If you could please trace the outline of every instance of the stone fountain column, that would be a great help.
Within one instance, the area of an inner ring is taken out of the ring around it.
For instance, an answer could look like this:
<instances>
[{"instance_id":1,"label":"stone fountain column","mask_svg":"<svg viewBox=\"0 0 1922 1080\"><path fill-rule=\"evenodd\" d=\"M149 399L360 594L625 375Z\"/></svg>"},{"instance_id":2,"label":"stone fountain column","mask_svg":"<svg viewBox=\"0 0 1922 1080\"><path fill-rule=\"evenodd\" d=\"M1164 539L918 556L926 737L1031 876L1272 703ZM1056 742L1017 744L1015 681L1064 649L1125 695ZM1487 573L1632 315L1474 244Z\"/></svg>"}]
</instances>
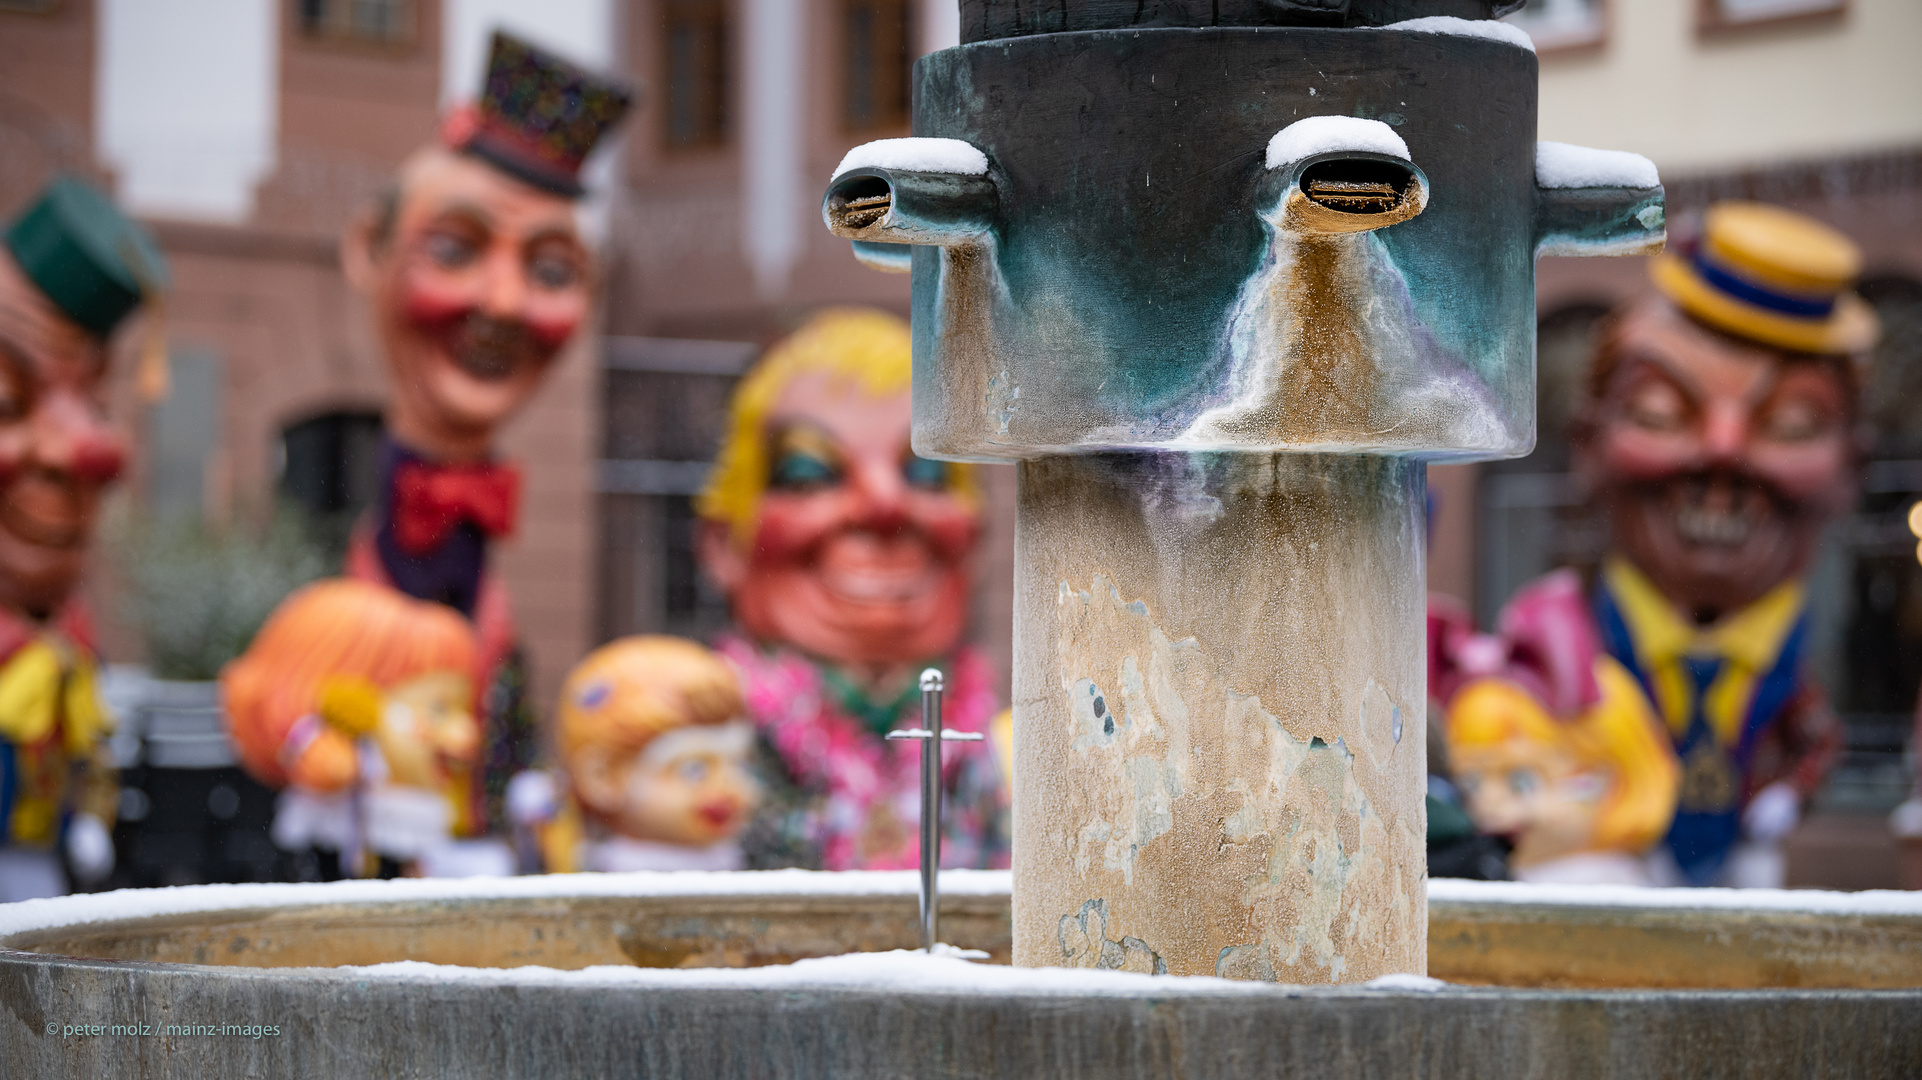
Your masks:
<instances>
[{"instance_id":1,"label":"stone fountain column","mask_svg":"<svg viewBox=\"0 0 1922 1080\"><path fill-rule=\"evenodd\" d=\"M1660 187L1645 159L1534 143L1536 57L1513 28L1454 18L1378 27L1420 2L1159 4L1143 26L1136 5L1070 1L1042 20L1002 0L966 0L962 44L917 63L916 138L868 144L849 154L826 192L824 218L872 266L913 272L915 449L929 457L1020 462L1015 645L1015 962L1305 982L1349 982L1426 969L1424 461L1519 456L1534 445L1534 255L1657 251L1663 240ZM1489 7L1478 0L1437 0L1447 10Z\"/></svg>"}]
</instances>

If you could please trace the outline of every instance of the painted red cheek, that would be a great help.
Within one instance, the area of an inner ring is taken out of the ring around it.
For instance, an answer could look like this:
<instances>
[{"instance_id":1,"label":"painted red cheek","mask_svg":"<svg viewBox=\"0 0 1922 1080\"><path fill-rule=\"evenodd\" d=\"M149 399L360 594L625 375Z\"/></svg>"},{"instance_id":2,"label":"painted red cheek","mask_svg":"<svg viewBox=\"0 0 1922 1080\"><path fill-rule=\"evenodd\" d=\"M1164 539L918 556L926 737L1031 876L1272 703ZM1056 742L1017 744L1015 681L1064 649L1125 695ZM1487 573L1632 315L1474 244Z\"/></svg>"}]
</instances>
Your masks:
<instances>
[{"instance_id":1,"label":"painted red cheek","mask_svg":"<svg viewBox=\"0 0 1922 1080\"><path fill-rule=\"evenodd\" d=\"M846 525L848 517L841 505L844 500L837 492L801 495L770 494L762 498L755 537L755 557L757 561L784 561L798 556L814 546L830 533Z\"/></svg>"},{"instance_id":2,"label":"painted red cheek","mask_svg":"<svg viewBox=\"0 0 1922 1080\"><path fill-rule=\"evenodd\" d=\"M573 336L585 317L586 304L569 300L530 305L525 317L527 326L537 340L548 349L559 349Z\"/></svg>"},{"instance_id":3,"label":"painted red cheek","mask_svg":"<svg viewBox=\"0 0 1922 1080\"><path fill-rule=\"evenodd\" d=\"M432 274L421 272L410 275L401 285L403 310L410 322L427 327L438 327L464 317L478 306L477 299L470 290Z\"/></svg>"},{"instance_id":4,"label":"painted red cheek","mask_svg":"<svg viewBox=\"0 0 1922 1080\"><path fill-rule=\"evenodd\" d=\"M120 475L125 465L126 449L123 440L112 435L100 434L80 441L74 452L74 471L80 478L99 484L109 483Z\"/></svg>"},{"instance_id":5,"label":"painted red cheek","mask_svg":"<svg viewBox=\"0 0 1922 1080\"><path fill-rule=\"evenodd\" d=\"M1632 478L1658 477L1686 470L1698 462L1700 454L1695 440L1674 435L1658 435L1623 426L1605 431L1602 443L1604 459L1610 472Z\"/></svg>"},{"instance_id":6,"label":"painted red cheek","mask_svg":"<svg viewBox=\"0 0 1922 1080\"><path fill-rule=\"evenodd\" d=\"M978 518L972 513L943 498L941 506L915 514L916 523L927 536L931 544L939 555L950 560L961 558L973 547L978 531Z\"/></svg>"}]
</instances>

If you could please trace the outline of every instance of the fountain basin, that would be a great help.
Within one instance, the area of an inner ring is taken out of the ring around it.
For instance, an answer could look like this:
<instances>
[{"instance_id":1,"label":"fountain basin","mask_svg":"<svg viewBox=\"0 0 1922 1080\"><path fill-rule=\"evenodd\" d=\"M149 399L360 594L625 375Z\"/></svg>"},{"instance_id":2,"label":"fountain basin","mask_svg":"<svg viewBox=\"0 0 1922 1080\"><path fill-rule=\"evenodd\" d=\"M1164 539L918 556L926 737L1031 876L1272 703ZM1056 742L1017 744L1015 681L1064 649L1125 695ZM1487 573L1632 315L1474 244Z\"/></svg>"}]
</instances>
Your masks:
<instances>
[{"instance_id":1,"label":"fountain basin","mask_svg":"<svg viewBox=\"0 0 1922 1080\"><path fill-rule=\"evenodd\" d=\"M357 882L323 886L209 886L73 897L0 908L0 1055L30 1076L542 1076L615 1073L648 1076L1236 1076L1249 1074L1339 1076L1901 1076L1922 1062L1922 896L1900 895L1561 888L1441 881L1430 883L1430 971L1445 983L1399 975L1368 986L1304 987L1068 969L1020 969L903 951L917 936L914 875L788 873L587 875L463 881ZM943 937L1006 964L1011 941L1007 873L948 872L943 878Z\"/></svg>"}]
</instances>

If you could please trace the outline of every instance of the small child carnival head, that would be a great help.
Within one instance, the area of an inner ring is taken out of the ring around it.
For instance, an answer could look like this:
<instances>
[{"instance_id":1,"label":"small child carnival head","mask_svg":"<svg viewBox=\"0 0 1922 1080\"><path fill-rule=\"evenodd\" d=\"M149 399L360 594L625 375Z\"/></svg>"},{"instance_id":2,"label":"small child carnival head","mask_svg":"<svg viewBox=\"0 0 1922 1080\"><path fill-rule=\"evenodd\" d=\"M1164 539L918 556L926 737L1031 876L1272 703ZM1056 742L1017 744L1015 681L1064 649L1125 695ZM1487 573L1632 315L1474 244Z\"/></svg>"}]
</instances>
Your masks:
<instances>
[{"instance_id":1,"label":"small child carnival head","mask_svg":"<svg viewBox=\"0 0 1922 1080\"><path fill-rule=\"evenodd\" d=\"M331 579L303 587L280 604L243 655L227 667L220 680L230 730L248 772L275 788L301 776L295 761L309 751L337 755L344 729L378 737L397 781L418 783L414 759L471 758L478 738L471 710L479 649L471 626L450 608L409 598L389 587L348 579ZM328 740L289 740L298 724L326 713Z\"/></svg>"},{"instance_id":2,"label":"small child carnival head","mask_svg":"<svg viewBox=\"0 0 1922 1080\"><path fill-rule=\"evenodd\" d=\"M736 674L722 657L691 641L665 636L637 636L617 640L591 653L567 676L558 712L558 744L573 791L585 810L615 831L634 838L703 847L731 838L744 826L760 792L746 765L754 741Z\"/></svg>"},{"instance_id":3,"label":"small child carnival head","mask_svg":"<svg viewBox=\"0 0 1922 1080\"><path fill-rule=\"evenodd\" d=\"M958 642L967 614L969 562L979 531L979 498L970 467L920 458L910 448L911 337L907 323L881 311L831 308L816 315L772 349L739 386L731 403L729 432L710 482L698 500L702 565L727 593L736 622L758 640L794 645L817 657L845 663L914 663L944 654Z\"/></svg>"},{"instance_id":4,"label":"small child carnival head","mask_svg":"<svg viewBox=\"0 0 1922 1080\"><path fill-rule=\"evenodd\" d=\"M1674 810L1679 770L1653 713L1633 676L1610 656L1596 658L1593 671L1601 698L1568 719L1552 716L1538 696L1516 682L1498 676L1473 679L1456 692L1447 707L1445 726L1449 760L1478 831L1507 837L1515 846L1511 860L1518 869L1580 852L1642 852L1666 831Z\"/></svg>"}]
</instances>

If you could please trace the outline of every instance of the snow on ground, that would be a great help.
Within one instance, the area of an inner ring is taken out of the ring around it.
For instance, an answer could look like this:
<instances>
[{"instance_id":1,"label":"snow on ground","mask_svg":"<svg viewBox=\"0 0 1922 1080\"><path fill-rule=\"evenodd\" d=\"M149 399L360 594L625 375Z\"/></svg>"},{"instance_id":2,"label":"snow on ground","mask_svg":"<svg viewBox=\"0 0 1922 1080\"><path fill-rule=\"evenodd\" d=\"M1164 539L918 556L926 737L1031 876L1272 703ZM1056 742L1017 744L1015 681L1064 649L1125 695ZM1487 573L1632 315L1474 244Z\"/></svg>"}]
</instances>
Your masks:
<instances>
[{"instance_id":1,"label":"snow on ground","mask_svg":"<svg viewBox=\"0 0 1922 1080\"><path fill-rule=\"evenodd\" d=\"M1409 153L1405 142L1391 127L1380 121L1345 116L1326 115L1303 118L1280 130L1268 143L1265 166L1271 170L1317 154L1340 152L1370 152L1409 160Z\"/></svg>"},{"instance_id":2,"label":"snow on ground","mask_svg":"<svg viewBox=\"0 0 1922 1080\"><path fill-rule=\"evenodd\" d=\"M849 150L833 173L835 177L857 168L874 168L904 171L957 173L968 175L985 175L989 168L984 152L964 141L944 138L906 137L878 140L859 145Z\"/></svg>"},{"instance_id":3,"label":"snow on ground","mask_svg":"<svg viewBox=\"0 0 1922 1080\"><path fill-rule=\"evenodd\" d=\"M1381 28L1388 30L1480 38L1502 42L1534 52L1534 43L1525 31L1508 23L1491 20L1469 20L1447 16L1432 16L1401 21Z\"/></svg>"},{"instance_id":4,"label":"snow on ground","mask_svg":"<svg viewBox=\"0 0 1922 1080\"><path fill-rule=\"evenodd\" d=\"M1536 149L1536 177L1538 185L1545 188L1608 187L1653 188L1661 185L1656 166L1647 157L1629 152L1596 149L1552 141L1540 141Z\"/></svg>"}]
</instances>

